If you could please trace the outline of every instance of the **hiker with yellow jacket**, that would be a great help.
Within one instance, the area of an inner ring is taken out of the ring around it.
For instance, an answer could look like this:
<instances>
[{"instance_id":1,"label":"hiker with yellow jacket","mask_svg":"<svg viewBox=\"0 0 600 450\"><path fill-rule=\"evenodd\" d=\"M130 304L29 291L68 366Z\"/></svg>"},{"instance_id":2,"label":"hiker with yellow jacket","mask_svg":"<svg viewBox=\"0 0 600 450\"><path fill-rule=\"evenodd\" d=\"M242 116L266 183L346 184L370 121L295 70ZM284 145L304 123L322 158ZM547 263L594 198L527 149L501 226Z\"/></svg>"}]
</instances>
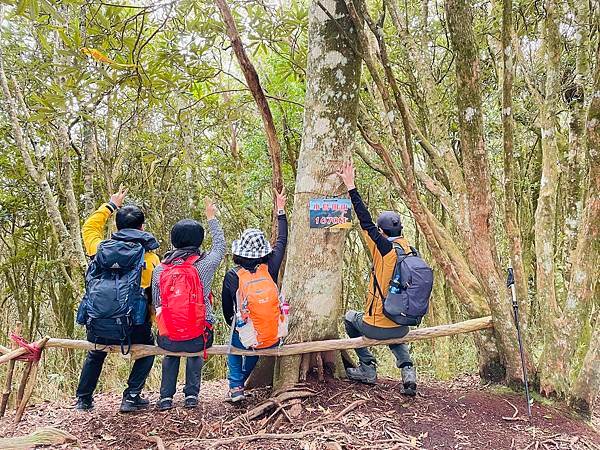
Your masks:
<instances>
[{"instance_id":1,"label":"hiker with yellow jacket","mask_svg":"<svg viewBox=\"0 0 600 450\"><path fill-rule=\"evenodd\" d=\"M153 235L144 230L144 212L137 205L123 205L127 190L121 189L110 197L110 201L100 206L85 222L82 228L83 241L87 255L91 258L89 268L86 274L86 291L77 312L77 323L86 327L88 341L97 344L100 349L105 345L120 345L123 353L127 353L133 344L154 345L149 307L152 272L160 261L155 251L160 245ZM153 364L154 355L136 359L131 370L120 408L120 412L132 412L149 407L149 401L140 395ZM93 397L107 353L99 350L93 350L88 353L83 365L76 394L78 410L89 410L93 408ZM115 213L117 231L106 240L106 223Z\"/></svg>"},{"instance_id":2,"label":"hiker with yellow jacket","mask_svg":"<svg viewBox=\"0 0 600 450\"><path fill-rule=\"evenodd\" d=\"M394 250L394 244L400 245L407 254L411 252L410 244L402 235L402 223L398 213L391 211L384 211L379 215L375 224L355 186L355 170L351 161L343 165L342 169L338 174L342 179L346 187L367 243L372 259L373 267L364 312L348 311L345 316L345 328L350 338L362 336L379 340L405 337L409 330L409 326L400 326L383 314L383 303L396 266L397 256ZM416 395L416 373L408 344L395 344L388 346L396 358L396 364L401 371L404 389L402 393L412 396ZM359 359L359 367L346 369L347 375L350 379L373 385L377 380L376 359L368 348L360 348L355 350Z\"/></svg>"}]
</instances>

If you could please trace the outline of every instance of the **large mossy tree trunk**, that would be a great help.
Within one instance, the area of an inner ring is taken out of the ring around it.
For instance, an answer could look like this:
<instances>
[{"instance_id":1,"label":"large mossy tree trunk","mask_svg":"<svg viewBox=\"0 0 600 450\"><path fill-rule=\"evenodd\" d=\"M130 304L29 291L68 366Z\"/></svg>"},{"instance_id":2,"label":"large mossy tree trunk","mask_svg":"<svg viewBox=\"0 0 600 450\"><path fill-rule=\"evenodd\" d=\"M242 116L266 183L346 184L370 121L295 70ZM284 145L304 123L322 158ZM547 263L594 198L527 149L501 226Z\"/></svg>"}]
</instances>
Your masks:
<instances>
[{"instance_id":1,"label":"large mossy tree trunk","mask_svg":"<svg viewBox=\"0 0 600 450\"><path fill-rule=\"evenodd\" d=\"M308 201L312 198L329 197L345 193L336 172L342 161L350 158L355 137L361 60L353 49L356 33L343 0L327 0L318 3L312 2L309 11L309 45L303 139L298 161L295 191L285 275L282 289L291 305L292 317L288 342L310 341L338 337L338 320L341 315L343 246L346 234L343 230L310 229ZM281 359L277 365L274 382L276 387L292 385L305 376L312 363L306 356L303 364L300 356ZM329 354L322 359L313 357L312 361L319 365L323 361L335 363Z\"/></svg>"},{"instance_id":2,"label":"large mossy tree trunk","mask_svg":"<svg viewBox=\"0 0 600 450\"><path fill-rule=\"evenodd\" d=\"M487 152L484 140L480 68L478 53L473 26L473 10L469 0L450 0L445 3L448 28L450 39L455 55L456 79L456 99L458 114L460 149L467 193L468 217L471 231L467 245L467 252L472 267L480 281L494 318L494 331L506 371L506 379L509 384L522 384L522 375L515 329L512 320L509 294L504 282L496 248L494 225L494 201L491 190L492 185Z\"/></svg>"}]
</instances>

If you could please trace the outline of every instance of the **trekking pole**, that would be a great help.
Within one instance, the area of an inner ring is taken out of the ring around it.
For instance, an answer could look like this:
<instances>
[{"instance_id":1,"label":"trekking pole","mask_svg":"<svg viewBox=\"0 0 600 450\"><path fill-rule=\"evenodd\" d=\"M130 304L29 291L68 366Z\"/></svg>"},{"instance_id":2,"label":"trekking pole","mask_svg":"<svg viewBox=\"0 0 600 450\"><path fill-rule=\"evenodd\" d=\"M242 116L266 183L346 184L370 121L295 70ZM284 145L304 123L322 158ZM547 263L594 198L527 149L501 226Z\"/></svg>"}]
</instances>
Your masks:
<instances>
[{"instance_id":1,"label":"trekking pole","mask_svg":"<svg viewBox=\"0 0 600 450\"><path fill-rule=\"evenodd\" d=\"M514 320L517 332L518 341L521 359L524 380L524 384L527 404L528 415L531 419L532 414L531 411L531 402L528 384L528 376L526 363L520 328L518 310L518 306L513 267L508 267L507 287L511 288L512 300L512 304L514 316Z\"/></svg>"}]
</instances>

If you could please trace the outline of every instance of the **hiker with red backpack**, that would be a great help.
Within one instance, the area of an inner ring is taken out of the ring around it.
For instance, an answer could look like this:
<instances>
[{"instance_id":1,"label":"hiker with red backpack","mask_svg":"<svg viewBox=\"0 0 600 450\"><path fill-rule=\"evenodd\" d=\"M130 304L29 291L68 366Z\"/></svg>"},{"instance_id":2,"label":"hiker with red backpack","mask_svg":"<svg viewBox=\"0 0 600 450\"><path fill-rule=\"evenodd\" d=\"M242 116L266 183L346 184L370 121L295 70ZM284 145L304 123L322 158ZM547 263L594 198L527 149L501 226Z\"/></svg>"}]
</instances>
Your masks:
<instances>
[{"instance_id":1,"label":"hiker with red backpack","mask_svg":"<svg viewBox=\"0 0 600 450\"><path fill-rule=\"evenodd\" d=\"M105 203L86 220L82 228L82 235L86 251L91 259L86 275L84 295L77 312L77 323L86 326L87 340L98 345L100 349L106 345L120 345L122 353L128 353L132 344L154 345L149 310L150 288L153 269L160 263L155 251L160 245L153 235L143 230L145 218L142 210L136 205L123 205L127 190L122 189L112 195L109 202ZM83 365L77 389L77 410L89 410L93 408L93 397L107 353L100 350L93 350L88 353ZM120 408L120 412L132 412L148 407L149 401L140 395L154 360L154 355L137 359L133 365ZM105 239L105 225L115 211L117 232L112 234L110 239Z\"/></svg>"},{"instance_id":2,"label":"hiker with red backpack","mask_svg":"<svg viewBox=\"0 0 600 450\"><path fill-rule=\"evenodd\" d=\"M202 252L200 248L204 239L204 229L197 221L189 219L181 220L174 225L171 231L171 240L174 250L167 253L159 266L155 269L152 280L153 290L153 304L156 310L156 320L159 332L158 345L167 351L194 353L204 352L203 356L186 357L186 380L184 390L184 407L189 408L197 407L200 388L202 366L206 357L206 349L213 344L213 326L215 319L213 309L211 287L215 273L225 254L226 248L224 233L216 217L216 205L209 199L205 200L205 210L208 228L212 239L212 247L208 253ZM162 411L172 409L180 363L180 356L165 356L162 363L162 378L157 408Z\"/></svg>"},{"instance_id":3,"label":"hiker with red backpack","mask_svg":"<svg viewBox=\"0 0 600 450\"><path fill-rule=\"evenodd\" d=\"M232 243L233 262L237 265L227 272L224 278L222 293L222 305L224 318L231 327L230 345L240 349L262 349L277 346L287 334L287 316L289 307L281 295L277 286L278 276L287 245L287 218L285 214L286 195L282 192L276 194L276 203L278 223L278 233L276 242L272 248L262 231L255 229L248 229L243 232L240 238ZM245 356L229 354L227 358L229 389L227 401L236 402L245 400L244 385L259 360L259 356Z\"/></svg>"},{"instance_id":4,"label":"hiker with red backpack","mask_svg":"<svg viewBox=\"0 0 600 450\"><path fill-rule=\"evenodd\" d=\"M398 213L391 211L384 211L379 215L375 224L355 185L355 170L351 161L343 165L342 170L338 173L346 187L364 235L372 260L372 268L365 308L365 312L350 311L346 313L344 322L347 334L352 338L363 336L379 340L405 337L409 330L409 326L419 325L428 308L433 282L433 272L403 236L401 219ZM395 357L397 367L401 369L403 384L403 395L416 396L416 373L408 344L394 344L388 346ZM346 369L347 378L369 384L375 384L377 379L376 360L368 348L359 348L355 350L359 359L359 367Z\"/></svg>"}]
</instances>

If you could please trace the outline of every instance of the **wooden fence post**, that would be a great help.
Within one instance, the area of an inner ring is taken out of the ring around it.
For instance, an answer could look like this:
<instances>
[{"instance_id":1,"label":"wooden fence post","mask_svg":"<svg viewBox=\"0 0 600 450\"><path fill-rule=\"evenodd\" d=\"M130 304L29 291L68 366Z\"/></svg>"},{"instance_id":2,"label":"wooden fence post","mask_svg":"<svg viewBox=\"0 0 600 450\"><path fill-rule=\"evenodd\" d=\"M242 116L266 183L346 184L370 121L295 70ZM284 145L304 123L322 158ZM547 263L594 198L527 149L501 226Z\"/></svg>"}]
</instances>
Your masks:
<instances>
[{"instance_id":1,"label":"wooden fence post","mask_svg":"<svg viewBox=\"0 0 600 450\"><path fill-rule=\"evenodd\" d=\"M12 389L12 383L16 360L12 359L9 362L5 383L4 389L0 405L0 418L3 417L6 411L8 403ZM22 322L17 322L13 331L14 334L20 335L22 331ZM16 343L13 343L11 347L14 351L17 347Z\"/></svg>"},{"instance_id":2,"label":"wooden fence post","mask_svg":"<svg viewBox=\"0 0 600 450\"><path fill-rule=\"evenodd\" d=\"M45 337L45 338L41 340L37 347L40 349L40 359L28 363L29 367L30 367L30 371L27 378L23 378L27 389L24 389L23 395L17 409L14 421L16 423L20 422L28 402L33 392L34 387L36 382L39 365L41 358L41 353L49 339L49 337Z\"/></svg>"}]
</instances>

